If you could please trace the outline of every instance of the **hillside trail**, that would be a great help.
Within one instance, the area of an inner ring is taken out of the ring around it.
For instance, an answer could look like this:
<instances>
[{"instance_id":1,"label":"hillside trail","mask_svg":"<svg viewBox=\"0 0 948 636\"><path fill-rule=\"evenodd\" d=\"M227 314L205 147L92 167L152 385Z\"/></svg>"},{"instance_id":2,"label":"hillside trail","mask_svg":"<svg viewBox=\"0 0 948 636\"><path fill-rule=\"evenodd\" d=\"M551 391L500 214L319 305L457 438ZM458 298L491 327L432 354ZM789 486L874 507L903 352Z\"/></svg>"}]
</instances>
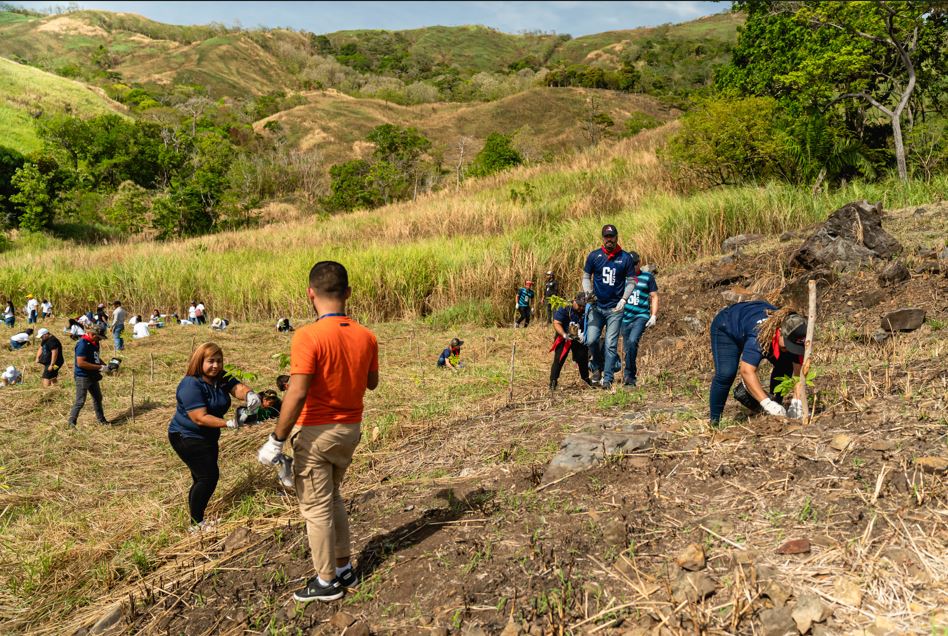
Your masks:
<instances>
[{"instance_id":1,"label":"hillside trail","mask_svg":"<svg viewBox=\"0 0 948 636\"><path fill-rule=\"evenodd\" d=\"M900 239L910 278L884 288L877 281L885 262L822 275L815 357L814 420L809 424L748 415L730 400L722 429L708 429L706 393L711 373L706 328L726 297L748 297L800 285L784 276L784 263L806 233L756 240L732 253L658 276L663 309L659 323L641 342L639 389L609 392L582 388L569 364L554 396L539 386L522 387L511 404L412 430L382 449L362 451L364 460L345 485L361 586L338 603L297 605L290 596L311 574L305 533L292 496L285 497L285 513L189 537L166 550L168 560L154 572L71 617L59 631L84 633L98 619L103 633L243 634L247 633L616 634L929 634L948 627L948 439L945 319L948 308L947 264L928 253L948 227L948 205L938 204L919 214L904 209L885 216L886 229ZM600 460L575 471L548 472L547 464L570 436L601 441ZM925 309L931 319L919 329L877 341L872 337L882 313L905 306Z\"/></svg>"}]
</instances>

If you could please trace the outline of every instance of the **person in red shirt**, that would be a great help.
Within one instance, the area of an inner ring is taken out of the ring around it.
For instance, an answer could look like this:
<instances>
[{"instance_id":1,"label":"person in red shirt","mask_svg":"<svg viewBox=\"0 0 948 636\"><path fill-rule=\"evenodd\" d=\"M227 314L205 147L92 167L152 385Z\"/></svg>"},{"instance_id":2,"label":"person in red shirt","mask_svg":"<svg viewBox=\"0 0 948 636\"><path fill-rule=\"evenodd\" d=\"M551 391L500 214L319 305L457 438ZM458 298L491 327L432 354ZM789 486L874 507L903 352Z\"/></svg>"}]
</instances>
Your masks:
<instances>
[{"instance_id":1,"label":"person in red shirt","mask_svg":"<svg viewBox=\"0 0 948 636\"><path fill-rule=\"evenodd\" d=\"M291 344L290 380L275 430L258 453L258 460L267 466L280 461L284 443L288 438L292 446L295 488L306 527L316 576L309 579L305 587L294 594L294 599L301 602L334 600L342 597L345 589L358 583L350 559L349 524L340 486L360 439L364 391L376 389L379 381L378 346L375 335L346 315L346 302L351 295L346 268L337 262L321 260L310 271L307 295L316 312L317 320L296 331Z\"/></svg>"}]
</instances>

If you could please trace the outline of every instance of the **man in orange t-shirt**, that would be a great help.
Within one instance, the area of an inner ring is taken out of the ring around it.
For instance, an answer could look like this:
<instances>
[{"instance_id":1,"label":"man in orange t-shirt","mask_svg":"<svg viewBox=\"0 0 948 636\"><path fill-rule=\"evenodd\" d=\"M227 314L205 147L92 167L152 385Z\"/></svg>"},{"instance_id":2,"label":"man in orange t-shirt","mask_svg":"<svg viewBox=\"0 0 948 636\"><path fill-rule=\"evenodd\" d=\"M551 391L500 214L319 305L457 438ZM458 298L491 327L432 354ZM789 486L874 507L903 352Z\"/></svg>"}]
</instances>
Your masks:
<instances>
[{"instance_id":1,"label":"man in orange t-shirt","mask_svg":"<svg viewBox=\"0 0 948 636\"><path fill-rule=\"evenodd\" d=\"M337 262L322 261L315 264L310 272L307 294L317 314L317 321L296 331L291 344L290 380L275 430L258 453L258 459L267 466L277 461L288 437L293 448L295 486L302 515L306 522L308 539L316 574L293 597L299 602L335 600L342 597L345 589L358 583L351 564L348 519L340 487L361 435L364 392L378 387L378 344L373 333L346 316L346 301L351 295L346 268Z\"/></svg>"}]
</instances>

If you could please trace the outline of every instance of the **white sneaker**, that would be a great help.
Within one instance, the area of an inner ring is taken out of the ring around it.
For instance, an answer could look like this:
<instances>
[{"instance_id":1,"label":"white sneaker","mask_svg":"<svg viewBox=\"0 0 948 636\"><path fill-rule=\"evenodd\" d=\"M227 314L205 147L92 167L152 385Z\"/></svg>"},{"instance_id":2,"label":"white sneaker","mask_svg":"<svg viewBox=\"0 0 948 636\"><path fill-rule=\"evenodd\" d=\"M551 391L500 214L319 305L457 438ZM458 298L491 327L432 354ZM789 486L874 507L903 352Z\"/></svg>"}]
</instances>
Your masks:
<instances>
[{"instance_id":1,"label":"white sneaker","mask_svg":"<svg viewBox=\"0 0 948 636\"><path fill-rule=\"evenodd\" d=\"M218 524L217 520L206 520L196 524L190 526L188 530L189 533L197 533L211 530Z\"/></svg>"}]
</instances>

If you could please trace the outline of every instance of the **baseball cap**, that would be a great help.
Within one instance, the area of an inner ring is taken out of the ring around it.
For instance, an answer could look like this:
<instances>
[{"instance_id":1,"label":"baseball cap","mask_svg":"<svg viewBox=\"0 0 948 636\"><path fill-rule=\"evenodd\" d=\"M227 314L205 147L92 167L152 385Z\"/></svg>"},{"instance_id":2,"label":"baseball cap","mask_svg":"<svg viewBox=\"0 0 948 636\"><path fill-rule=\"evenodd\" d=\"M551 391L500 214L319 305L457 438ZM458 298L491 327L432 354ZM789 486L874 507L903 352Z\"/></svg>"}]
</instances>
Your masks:
<instances>
[{"instance_id":1,"label":"baseball cap","mask_svg":"<svg viewBox=\"0 0 948 636\"><path fill-rule=\"evenodd\" d=\"M553 275L553 271L548 271L545 273L548 277L549 276Z\"/></svg>"},{"instance_id":2,"label":"baseball cap","mask_svg":"<svg viewBox=\"0 0 948 636\"><path fill-rule=\"evenodd\" d=\"M6 370L6 373L12 375L16 370L14 366L8 366Z\"/></svg>"},{"instance_id":3,"label":"baseball cap","mask_svg":"<svg viewBox=\"0 0 948 636\"><path fill-rule=\"evenodd\" d=\"M37 333L37 337L41 338L45 335L49 334L49 330L45 328L40 328Z\"/></svg>"},{"instance_id":4,"label":"baseball cap","mask_svg":"<svg viewBox=\"0 0 948 636\"><path fill-rule=\"evenodd\" d=\"M618 236L618 232L615 226L611 224L607 224L602 227L601 235L604 237L611 236Z\"/></svg>"},{"instance_id":5,"label":"baseball cap","mask_svg":"<svg viewBox=\"0 0 948 636\"><path fill-rule=\"evenodd\" d=\"M103 338L106 334L106 326L102 324L98 323L94 323L87 328L87 332L92 335L96 335Z\"/></svg>"},{"instance_id":6,"label":"baseball cap","mask_svg":"<svg viewBox=\"0 0 948 636\"><path fill-rule=\"evenodd\" d=\"M450 342L450 346L453 347L459 347L463 345L465 341L458 339L460 338L453 338Z\"/></svg>"},{"instance_id":7,"label":"baseball cap","mask_svg":"<svg viewBox=\"0 0 948 636\"><path fill-rule=\"evenodd\" d=\"M574 301L578 304L586 304L587 301L585 292L580 292L575 295Z\"/></svg>"},{"instance_id":8,"label":"baseball cap","mask_svg":"<svg viewBox=\"0 0 948 636\"><path fill-rule=\"evenodd\" d=\"M786 317L782 322L780 328L786 350L791 353L797 355L803 355L804 349L807 326L807 322L805 318L799 314L793 313Z\"/></svg>"}]
</instances>

